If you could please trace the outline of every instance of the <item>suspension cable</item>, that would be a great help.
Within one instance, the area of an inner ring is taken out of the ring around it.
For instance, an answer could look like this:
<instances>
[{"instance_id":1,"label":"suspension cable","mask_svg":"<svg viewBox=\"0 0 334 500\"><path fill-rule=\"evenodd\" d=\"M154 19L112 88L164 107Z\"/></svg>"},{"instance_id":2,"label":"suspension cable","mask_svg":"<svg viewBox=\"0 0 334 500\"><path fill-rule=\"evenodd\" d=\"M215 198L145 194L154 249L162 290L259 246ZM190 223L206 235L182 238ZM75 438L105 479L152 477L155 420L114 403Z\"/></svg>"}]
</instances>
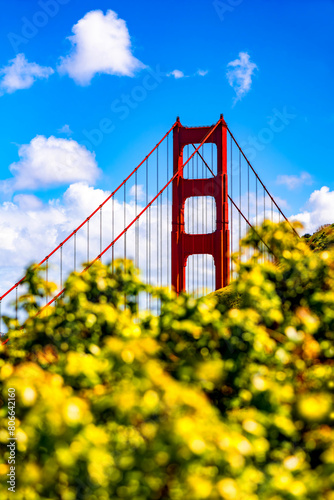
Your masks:
<instances>
[{"instance_id":1,"label":"suspension cable","mask_svg":"<svg viewBox=\"0 0 334 500\"><path fill-rule=\"evenodd\" d=\"M77 233L75 231L74 236L74 250L73 248L74 256L74 273L76 270L76 248L77 244L76 246Z\"/></svg>"},{"instance_id":2,"label":"suspension cable","mask_svg":"<svg viewBox=\"0 0 334 500\"><path fill-rule=\"evenodd\" d=\"M152 205L157 199L168 187L174 180L178 176L179 172L177 170L168 182L154 197L129 224L119 234L107 247L103 250L102 255L107 252L132 226L148 209L150 215L150 209ZM201 143L183 165L182 170L188 163L196 154L200 148L208 139L214 131L218 126L222 119L220 119L209 131L205 136ZM64 288L44 306L37 312L36 316L42 313L44 309L52 304L57 298L61 296L64 291ZM81 272L81 274L87 271L101 256L99 254L95 259L88 263L88 264ZM149 244L151 239L149 233ZM149 232L150 230L150 223L149 225Z\"/></svg>"},{"instance_id":3,"label":"suspension cable","mask_svg":"<svg viewBox=\"0 0 334 500\"><path fill-rule=\"evenodd\" d=\"M103 207L101 205L100 208L100 255L102 252L102 244L103 232L103 228L102 211ZM100 260L101 262L102 264L102 255Z\"/></svg>"},{"instance_id":4,"label":"suspension cable","mask_svg":"<svg viewBox=\"0 0 334 500\"><path fill-rule=\"evenodd\" d=\"M287 222L288 222L291 228L295 233L299 238L299 236L297 232L288 219L281 210L279 206L277 204L275 200L266 187L251 164L233 135L229 128L227 124L226 123L226 128L237 147L244 158L260 183L282 216L285 220Z\"/></svg>"},{"instance_id":5,"label":"suspension cable","mask_svg":"<svg viewBox=\"0 0 334 500\"><path fill-rule=\"evenodd\" d=\"M114 196L132 176L145 162L153 153L157 148L168 136L177 125L178 123L176 121L163 137L149 153L116 189L102 202L101 206L103 206L111 199L114 199ZM45 263L47 257L48 259L64 245L69 239L73 237L75 233L79 231L99 210L100 206L99 206L76 228L72 232L51 252L41 261L33 268L36 269ZM6 297L9 293L15 289L16 283L0 297L0 301L1 300ZM18 281L17 284L21 284L26 278L26 275Z\"/></svg>"}]
</instances>

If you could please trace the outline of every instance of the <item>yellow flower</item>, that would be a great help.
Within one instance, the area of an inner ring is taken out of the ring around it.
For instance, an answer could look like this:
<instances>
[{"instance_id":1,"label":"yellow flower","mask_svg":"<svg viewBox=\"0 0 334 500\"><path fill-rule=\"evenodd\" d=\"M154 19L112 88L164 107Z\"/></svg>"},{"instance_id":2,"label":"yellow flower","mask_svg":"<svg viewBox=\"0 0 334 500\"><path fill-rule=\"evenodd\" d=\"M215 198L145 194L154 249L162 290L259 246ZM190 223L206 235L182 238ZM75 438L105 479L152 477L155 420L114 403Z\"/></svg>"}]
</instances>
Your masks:
<instances>
[{"instance_id":1,"label":"yellow flower","mask_svg":"<svg viewBox=\"0 0 334 500\"><path fill-rule=\"evenodd\" d=\"M311 394L304 395L300 397L297 406L300 416L306 420L313 421L321 421L330 414L332 406L332 398L330 394L326 393L309 393Z\"/></svg>"},{"instance_id":2,"label":"yellow flower","mask_svg":"<svg viewBox=\"0 0 334 500\"><path fill-rule=\"evenodd\" d=\"M195 475L190 477L188 481L190 484L191 488L193 492L193 498L200 499L205 499L209 497L211 493L212 489L212 485L210 481L199 476L200 475Z\"/></svg>"},{"instance_id":3,"label":"yellow flower","mask_svg":"<svg viewBox=\"0 0 334 500\"><path fill-rule=\"evenodd\" d=\"M3 365L1 369L1 378L4 379L5 379L11 376L14 370L13 366L11 366L11 365L7 363Z\"/></svg>"},{"instance_id":4,"label":"yellow flower","mask_svg":"<svg viewBox=\"0 0 334 500\"><path fill-rule=\"evenodd\" d=\"M233 500L237 498L238 498L238 490L236 482L232 479L226 478L218 482L217 486L220 494L223 499L229 500Z\"/></svg>"},{"instance_id":5,"label":"yellow flower","mask_svg":"<svg viewBox=\"0 0 334 500\"><path fill-rule=\"evenodd\" d=\"M23 390L22 395L22 400L25 406L32 406L34 403L36 399L37 395L35 389L31 387L27 387Z\"/></svg>"},{"instance_id":6,"label":"yellow flower","mask_svg":"<svg viewBox=\"0 0 334 500\"><path fill-rule=\"evenodd\" d=\"M0 476L5 475L8 473L9 469L9 465L7 464L0 464Z\"/></svg>"},{"instance_id":7,"label":"yellow flower","mask_svg":"<svg viewBox=\"0 0 334 500\"><path fill-rule=\"evenodd\" d=\"M64 408L63 413L65 420L68 424L76 424L83 421L84 414L87 410L87 406L86 402L81 399L77 397L72 397L66 404Z\"/></svg>"},{"instance_id":8,"label":"yellow flower","mask_svg":"<svg viewBox=\"0 0 334 500\"><path fill-rule=\"evenodd\" d=\"M290 456L286 458L283 463L284 463L285 468L286 468L289 470L296 470L300 464L300 458L296 456Z\"/></svg>"},{"instance_id":9,"label":"yellow flower","mask_svg":"<svg viewBox=\"0 0 334 500\"><path fill-rule=\"evenodd\" d=\"M189 446L192 451L197 454L199 454L203 453L206 447L206 446L205 442L201 439L199 438L195 438L190 441Z\"/></svg>"}]
</instances>

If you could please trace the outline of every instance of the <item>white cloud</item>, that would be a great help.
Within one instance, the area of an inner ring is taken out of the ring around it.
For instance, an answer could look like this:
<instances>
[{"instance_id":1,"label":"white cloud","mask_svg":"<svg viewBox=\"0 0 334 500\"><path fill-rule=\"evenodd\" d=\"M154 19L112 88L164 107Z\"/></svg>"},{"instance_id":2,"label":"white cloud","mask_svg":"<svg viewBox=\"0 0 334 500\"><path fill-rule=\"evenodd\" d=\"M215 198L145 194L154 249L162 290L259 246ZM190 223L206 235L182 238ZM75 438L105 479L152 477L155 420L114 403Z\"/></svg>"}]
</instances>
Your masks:
<instances>
[{"instance_id":1,"label":"white cloud","mask_svg":"<svg viewBox=\"0 0 334 500\"><path fill-rule=\"evenodd\" d=\"M96 189L83 182L71 184L60 198L50 200L46 203L34 195L21 194L14 197L13 202L0 203L0 296L22 277L26 266L31 263L40 261L62 241L92 213L107 197L110 193L101 189ZM104 205L101 220L99 211L89 220L89 259L95 258L100 253L100 225L102 221L102 248L106 247L124 228L145 206L145 202L137 202L137 209L133 197L124 205L122 192L119 199L115 198L114 202L109 201ZM156 250L157 234L153 229L149 241L146 230L147 219L145 215L127 232L127 257L133 259L135 255L134 245L136 227L140 233L140 267L145 274L147 244L149 242L152 258ZM87 223L76 234L76 260L77 270L81 268L81 264L87 261ZM74 260L74 237L63 246L63 277L73 270ZM49 279L59 284L59 276L60 252L49 259ZM170 246L170 231L164 231L162 251L166 262L168 245ZM124 246L124 236L115 245L115 258L123 256ZM151 228L157 228L157 204L150 209ZM152 280L156 279L158 261L151 258ZM3 303L2 311L7 310L15 295L11 294ZM167 219L165 203L160 208L163 221ZM111 261L112 255L111 249L104 257L104 262ZM164 277L168 269L164 263ZM112 220L114 220L114 231L112 227Z\"/></svg>"},{"instance_id":2,"label":"white cloud","mask_svg":"<svg viewBox=\"0 0 334 500\"><path fill-rule=\"evenodd\" d=\"M183 71L176 69L166 74L167 77L173 77L176 79L187 78L190 76L188 75L186 75ZM194 74L190 75L191 77L197 76L201 76L203 77L207 75L208 73L208 71L199 69Z\"/></svg>"},{"instance_id":3,"label":"white cloud","mask_svg":"<svg viewBox=\"0 0 334 500\"><path fill-rule=\"evenodd\" d=\"M277 178L276 183L281 185L285 185L289 190L293 190L303 185L311 185L313 182L312 176L308 173L306 172L302 172L299 176L295 175L279 175Z\"/></svg>"},{"instance_id":4,"label":"white cloud","mask_svg":"<svg viewBox=\"0 0 334 500\"><path fill-rule=\"evenodd\" d=\"M304 224L304 232L312 233L318 229L321 225L334 222L334 191L331 191L327 186L323 186L320 190L315 190L311 195L306 206L306 210L296 215L291 216L289 220L298 220Z\"/></svg>"},{"instance_id":5,"label":"white cloud","mask_svg":"<svg viewBox=\"0 0 334 500\"><path fill-rule=\"evenodd\" d=\"M144 68L144 64L132 55L130 36L125 21L119 18L115 12L109 9L105 15L101 10L89 11L72 29L73 35L69 37L72 47L71 53L66 57L62 58L58 69L60 73L67 74L79 85L89 85L92 79L96 74L101 73L112 75L127 76L133 76L136 70Z\"/></svg>"},{"instance_id":6,"label":"white cloud","mask_svg":"<svg viewBox=\"0 0 334 500\"><path fill-rule=\"evenodd\" d=\"M109 193L90 187L84 183L73 183L68 188L60 199L50 200L46 203L34 195L21 194L14 197L13 202L6 202L0 205L0 231L2 235L0 245L0 271L1 293L18 279L28 264L39 261L57 245L103 201ZM83 242L85 237L85 230L78 234L78 266L85 260L85 251L79 249L79 242ZM95 252L98 239L96 235L97 231L91 226L92 250ZM58 265L59 255L57 255L53 263ZM64 249L64 257L70 248L69 246ZM73 259L70 260L65 266L73 265ZM73 240L70 247L73 248Z\"/></svg>"},{"instance_id":7,"label":"white cloud","mask_svg":"<svg viewBox=\"0 0 334 500\"><path fill-rule=\"evenodd\" d=\"M174 77L176 79L184 78L186 76L183 71L176 69L169 73L167 73L168 78L169 77Z\"/></svg>"},{"instance_id":8,"label":"white cloud","mask_svg":"<svg viewBox=\"0 0 334 500\"><path fill-rule=\"evenodd\" d=\"M275 195L274 197L275 201L280 208L282 210L286 210L290 209L290 205L288 204L287 200L286 200Z\"/></svg>"},{"instance_id":9,"label":"white cloud","mask_svg":"<svg viewBox=\"0 0 334 500\"><path fill-rule=\"evenodd\" d=\"M14 204L18 205L21 209L25 211L38 210L42 208L43 204L42 202L37 196L29 194L19 194L14 196L13 201Z\"/></svg>"},{"instance_id":10,"label":"white cloud","mask_svg":"<svg viewBox=\"0 0 334 500\"><path fill-rule=\"evenodd\" d=\"M0 184L0 188L4 191L10 192L17 190L30 189L28 190L64 185L79 181L86 181L93 184L100 172L96 164L95 155L73 140L58 138L52 136L48 138L38 135L28 144L20 146L18 154L20 158L19 162L12 163L9 168L13 175L13 179L8 179Z\"/></svg>"},{"instance_id":11,"label":"white cloud","mask_svg":"<svg viewBox=\"0 0 334 500\"><path fill-rule=\"evenodd\" d=\"M136 187L135 185L131 187L129 193L131 197L135 200L137 197L137 202L144 201L146 197L146 192L145 194L144 186L140 184L139 183Z\"/></svg>"},{"instance_id":12,"label":"white cloud","mask_svg":"<svg viewBox=\"0 0 334 500\"><path fill-rule=\"evenodd\" d=\"M24 54L20 53L14 59L10 60L8 65L0 69L0 74L1 78L0 83L0 95L7 93L12 93L17 90L30 88L37 79L47 78L55 72L51 67L44 67L34 63L29 63L25 57Z\"/></svg>"},{"instance_id":13,"label":"white cloud","mask_svg":"<svg viewBox=\"0 0 334 500\"><path fill-rule=\"evenodd\" d=\"M21 278L28 263L39 261L61 242L93 212L107 197L110 193L101 189L96 189L83 182L78 182L70 185L59 198L44 202L34 195L20 194L14 197L13 201L0 204L0 295ZM161 204L155 203L127 233L127 258L135 258L136 229L139 237L139 266L145 280L147 262L151 269L151 282L156 282L158 274L162 273L162 282L166 284L168 274L170 279L170 269L167 265L167 257L170 261L171 241L171 208L167 213L166 194ZM115 197L114 202L109 201L89 221L89 251L90 259L96 258L100 251L100 226L102 222L102 249L111 243L112 238L118 236L124 228L145 206L145 200L138 200L136 212L133 185L129 184L127 192L127 204L123 200L123 190ZM187 230L191 232L200 232L205 226L209 232L212 228L210 223L216 219L212 216L215 212L215 204L209 196L205 200L201 197L195 200L194 212L189 202L185 207ZM76 233L76 267L80 270L80 264L87 260L87 224ZM74 237L63 245L63 277L73 270L74 262ZM49 259L49 279L59 284L60 266L60 251ZM230 216L234 221L230 228L234 251L236 251L239 238L239 213L234 209ZM206 258L198 257L189 259L187 270L188 276L191 276L192 263L201 266L206 262ZM125 238L121 237L115 245L115 258L123 255ZM2 312L6 311L15 296L15 292L2 302ZM161 234L157 228L158 212L163 222L163 230ZM103 259L104 263L111 260L112 253L110 249ZM210 265L208 271L208 286L210 286L212 270ZM151 222L151 230L147 232L147 220ZM142 185L138 184L138 191L143 194ZM255 203L254 193L251 202L252 210ZM261 212L257 215L260 223L263 216ZM242 220L242 235L246 225ZM157 257L162 253L162 265ZM115 226L113 232L112 225L113 219ZM276 211L273 218L278 219ZM126 224L123 220L126 212ZM247 203L245 198L243 206Z\"/></svg>"},{"instance_id":14,"label":"white cloud","mask_svg":"<svg viewBox=\"0 0 334 500\"><path fill-rule=\"evenodd\" d=\"M208 70L203 70L199 69L196 74L200 76L206 76L208 74Z\"/></svg>"},{"instance_id":15,"label":"white cloud","mask_svg":"<svg viewBox=\"0 0 334 500\"><path fill-rule=\"evenodd\" d=\"M68 124L66 124L63 126L59 129L58 128L58 133L69 135L71 135L73 133Z\"/></svg>"},{"instance_id":16,"label":"white cloud","mask_svg":"<svg viewBox=\"0 0 334 500\"><path fill-rule=\"evenodd\" d=\"M235 102L240 100L250 91L252 83L252 77L257 67L256 63L251 62L249 54L245 52L239 52L239 58L235 60L228 63L227 79L230 85L234 90L236 94Z\"/></svg>"},{"instance_id":17,"label":"white cloud","mask_svg":"<svg viewBox=\"0 0 334 500\"><path fill-rule=\"evenodd\" d=\"M110 193L101 189L95 189L84 182L71 184L61 197L44 202L36 196L23 194L18 195L10 202L0 203L0 259L0 295L13 285L23 275L25 267L30 263L39 261L61 242L93 212L107 197ZM163 283L167 284L167 272L170 280L170 267L168 274L167 257L170 261L171 241L171 230L167 226L167 220L171 226L171 205L167 213L166 194L161 204L154 203L147 214L142 216L139 221L130 228L127 234L127 257L134 259L135 253L136 230L139 237L139 266L145 280L148 255L152 283L156 282L162 272ZM137 203L137 208L133 197L133 186L128 185L127 204L123 200L123 189L113 201L108 201L103 207L101 220L99 211L89 220L89 254L91 260L100 253L100 225L102 221L102 248L106 247L143 208L146 204L144 200ZM87 261L87 223L76 234L76 269L81 269L80 264ZM64 278L74 268L74 237L63 245L62 254L63 258L62 265ZM49 261L49 279L59 284L60 252L58 251ZM198 205L198 226L201 227L205 222L204 201L200 199ZM121 237L115 245L115 258L123 256L125 238ZM2 302L2 311L7 310L15 295L15 292ZM207 217L209 228L212 219L211 204L207 208ZM110 261L113 253L109 250L103 258L104 262ZM159 233L157 214L163 222L163 232ZM151 223L149 233L146 225L149 219ZM162 266L158 258L162 253ZM139 191L142 191L142 186L138 185ZM114 230L111 228L114 219Z\"/></svg>"}]
</instances>

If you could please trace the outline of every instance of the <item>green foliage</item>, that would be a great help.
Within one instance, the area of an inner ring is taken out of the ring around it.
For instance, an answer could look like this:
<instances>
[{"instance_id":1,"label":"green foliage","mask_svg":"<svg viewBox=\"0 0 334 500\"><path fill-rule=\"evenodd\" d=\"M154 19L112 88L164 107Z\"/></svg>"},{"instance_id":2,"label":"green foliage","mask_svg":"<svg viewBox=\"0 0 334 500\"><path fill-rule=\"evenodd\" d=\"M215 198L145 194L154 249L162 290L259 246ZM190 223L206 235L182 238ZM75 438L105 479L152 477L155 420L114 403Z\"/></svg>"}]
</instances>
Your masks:
<instances>
[{"instance_id":1,"label":"green foliage","mask_svg":"<svg viewBox=\"0 0 334 500\"><path fill-rule=\"evenodd\" d=\"M131 263L118 262L114 268L97 263L85 274L74 273L69 277L63 301L36 318L30 294L22 298L22 305L30 315L22 330L10 330L10 342L1 349L0 372L3 405L0 411L0 442L7 443L7 387L15 387L17 395L17 484L15 499L44 500L150 499L181 500L211 499L242 500L334 500L334 410L333 406L334 364L334 251L313 252L305 240L297 238L285 224L266 223L257 231L276 255L272 262L264 262L259 236L251 231L243 241L244 248L251 247L255 251L250 261L238 264L239 275L226 292L224 306L217 309L217 298L213 296L195 299L183 294L178 297L166 289L156 289L143 285ZM137 311L136 299L143 290L148 290L161 301L161 315ZM43 281L32 271L29 275L30 291L43 290ZM8 470L6 452L0 462L0 471L5 482ZM4 482L0 489L0 499L14 498Z\"/></svg>"},{"instance_id":2,"label":"green foliage","mask_svg":"<svg viewBox=\"0 0 334 500\"><path fill-rule=\"evenodd\" d=\"M321 226L313 235L307 234L303 236L310 246L311 249L315 251L323 251L333 246L334 242L334 224L326 224L328 225Z\"/></svg>"},{"instance_id":3,"label":"green foliage","mask_svg":"<svg viewBox=\"0 0 334 500\"><path fill-rule=\"evenodd\" d=\"M215 297L217 301L217 307L221 312L225 312L226 310L238 307L240 302L240 297L237 293L234 287L229 285L212 293L208 297Z\"/></svg>"}]
</instances>

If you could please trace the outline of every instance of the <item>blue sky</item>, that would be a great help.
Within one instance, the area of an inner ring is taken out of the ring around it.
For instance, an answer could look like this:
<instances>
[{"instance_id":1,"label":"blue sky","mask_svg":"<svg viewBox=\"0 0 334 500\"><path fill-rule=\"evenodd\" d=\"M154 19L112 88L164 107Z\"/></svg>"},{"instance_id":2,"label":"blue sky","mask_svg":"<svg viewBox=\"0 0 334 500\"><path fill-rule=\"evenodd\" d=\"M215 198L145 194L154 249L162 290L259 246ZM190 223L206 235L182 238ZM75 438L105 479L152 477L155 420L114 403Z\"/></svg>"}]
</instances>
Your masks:
<instances>
[{"instance_id":1,"label":"blue sky","mask_svg":"<svg viewBox=\"0 0 334 500\"><path fill-rule=\"evenodd\" d=\"M15 235L15 215L19 219L52 204L62 208L64 194L72 182L84 181L94 190L112 190L142 158L179 116L184 125L207 125L215 123L221 112L270 191L283 202L287 216L297 215L311 231L318 223L333 222L334 200L333 147L334 117L333 94L334 2L330 0L223 0L214 2L205 0L156 2L67 0L13 0L2 5L0 69L1 148L0 179L0 228L11 226L10 243L17 246L22 227L18 224ZM120 53L113 52L107 69L99 70L102 32L99 23L108 31L107 12L112 11L109 18L124 20L119 27L129 43L120 42ZM53 161L68 144L75 159L72 176L58 180L51 170L50 146L58 149ZM284 126L273 132L269 124L277 112L284 116ZM228 79L227 72L238 70L239 61L244 62L239 81L235 72ZM138 91L152 74L149 87L143 95ZM131 101L120 112L119 103L130 95ZM81 25L71 43L72 28ZM107 132L101 133L101 123L107 123ZM91 46L98 47L95 54L88 53Z\"/></svg>"},{"instance_id":2,"label":"blue sky","mask_svg":"<svg viewBox=\"0 0 334 500\"><path fill-rule=\"evenodd\" d=\"M37 81L32 87L1 96L1 179L9 178L8 166L17 159L17 144L27 144L37 135L65 137L57 132L66 123L73 132L72 138L82 144L86 139L84 131L96 130L104 116L114 121L115 131L104 135L102 143L93 147L98 163L109 181L113 181L118 160L131 162L140 158L179 114L184 124L211 124L223 112L228 123L241 143L248 143L250 136L257 136L275 109L281 110L285 107L297 117L262 151L258 151L254 164L273 192L287 199L292 211L299 210L311 190L324 184L333 189L332 169L334 116L333 101L333 29L334 2L323 0L272 1L210 2L205 1L175 2L68 1L65 5L58 5L59 12L42 27L35 27L36 33L30 40L14 38L11 34L22 35L27 24L23 19L43 23L43 19L33 16L42 9L38 2L13 0L4 6L0 35L2 47L0 65L4 66L20 52L24 53L28 61L55 69L60 57L69 53L71 29L87 12L98 8L105 12L110 8L125 20L131 37L133 55L153 70L159 65L162 72L167 73L177 69L190 76L200 69L208 71L207 75L179 79L164 77L162 83L130 112L128 118L122 121L110 110L111 103L141 83L144 71L138 71L134 77L103 75L94 76L90 85L82 87L66 76L55 74L46 80ZM257 66L250 91L233 107L234 92L226 78L226 65L244 51ZM299 175L302 170L314 175L314 184L305 186L292 195L274 182L278 174ZM129 155L133 143L135 151Z\"/></svg>"}]
</instances>

